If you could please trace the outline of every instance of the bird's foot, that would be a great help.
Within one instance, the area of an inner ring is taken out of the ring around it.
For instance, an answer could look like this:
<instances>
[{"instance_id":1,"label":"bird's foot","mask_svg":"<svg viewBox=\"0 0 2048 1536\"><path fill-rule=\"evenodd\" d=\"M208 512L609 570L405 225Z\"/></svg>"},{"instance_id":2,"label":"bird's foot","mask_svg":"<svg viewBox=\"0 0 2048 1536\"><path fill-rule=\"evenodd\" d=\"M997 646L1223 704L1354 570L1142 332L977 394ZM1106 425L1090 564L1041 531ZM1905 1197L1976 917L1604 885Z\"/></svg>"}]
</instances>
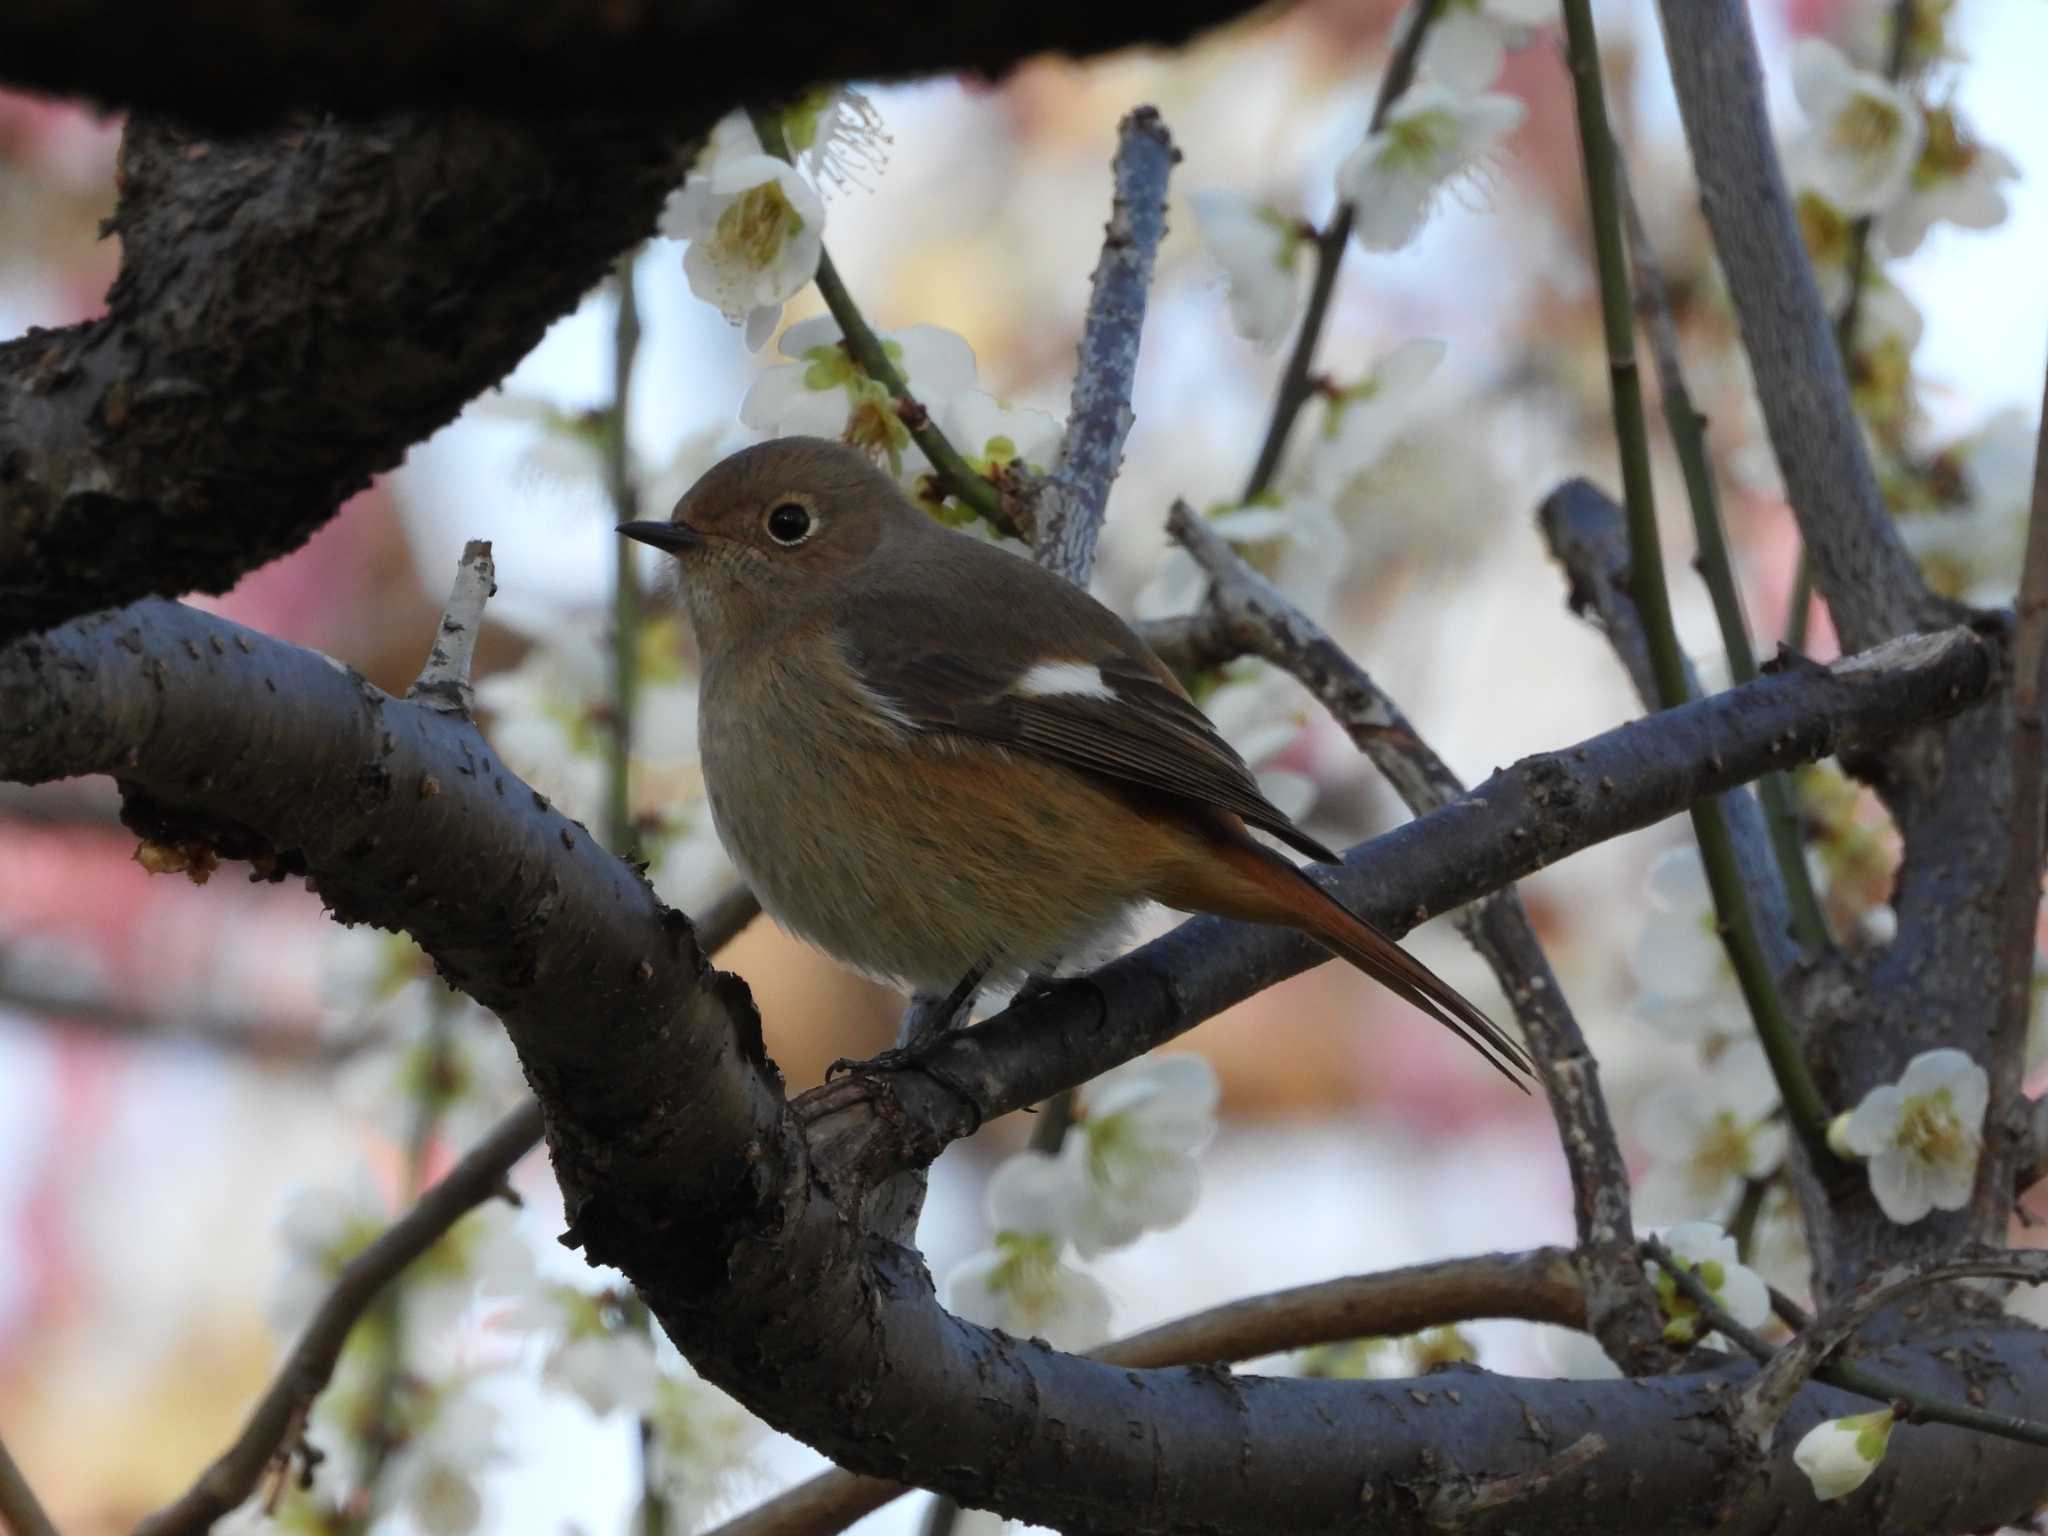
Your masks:
<instances>
[{"instance_id":1,"label":"bird's foot","mask_svg":"<svg viewBox=\"0 0 2048 1536\"><path fill-rule=\"evenodd\" d=\"M903 1071L916 1066L918 1052L915 1048L889 1047L869 1058L861 1059L844 1057L836 1059L826 1070L825 1081L830 1082L843 1075L872 1075Z\"/></svg>"}]
</instances>

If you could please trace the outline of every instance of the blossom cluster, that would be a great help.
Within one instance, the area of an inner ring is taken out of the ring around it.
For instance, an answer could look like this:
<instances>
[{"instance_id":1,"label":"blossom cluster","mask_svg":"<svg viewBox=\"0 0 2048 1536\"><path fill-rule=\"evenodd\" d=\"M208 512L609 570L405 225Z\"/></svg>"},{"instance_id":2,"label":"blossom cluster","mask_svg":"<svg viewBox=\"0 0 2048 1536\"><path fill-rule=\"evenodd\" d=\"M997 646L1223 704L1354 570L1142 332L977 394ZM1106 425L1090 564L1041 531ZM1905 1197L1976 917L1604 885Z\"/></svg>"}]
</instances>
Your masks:
<instances>
[{"instance_id":1,"label":"blossom cluster","mask_svg":"<svg viewBox=\"0 0 2048 1536\"><path fill-rule=\"evenodd\" d=\"M1061 1348L1082 1350L1108 1337L1112 1301L1098 1279L1068 1261L1069 1247L1083 1261L1128 1245L1145 1233L1177 1226L1192 1211L1198 1194L1197 1156L1214 1135L1219 1087L1213 1069L1198 1055L1174 1054L1139 1059L1105 1074L1080 1091L1073 1122L1056 1154L1032 1149L1013 1155L991 1176L985 1197L992 1245L955 1266L946 1283L947 1304L963 1318L1021 1336L1038 1336Z\"/></svg>"}]
</instances>

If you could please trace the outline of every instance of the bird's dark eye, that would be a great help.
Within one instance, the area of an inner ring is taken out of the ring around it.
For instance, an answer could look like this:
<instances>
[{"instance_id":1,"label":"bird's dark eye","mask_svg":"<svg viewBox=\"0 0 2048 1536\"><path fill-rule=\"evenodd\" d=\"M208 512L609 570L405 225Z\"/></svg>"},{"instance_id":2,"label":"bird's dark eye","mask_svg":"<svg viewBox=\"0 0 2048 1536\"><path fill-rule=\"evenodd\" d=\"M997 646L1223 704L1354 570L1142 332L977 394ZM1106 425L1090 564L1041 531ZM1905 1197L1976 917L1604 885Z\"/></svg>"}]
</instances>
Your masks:
<instances>
[{"instance_id":1,"label":"bird's dark eye","mask_svg":"<svg viewBox=\"0 0 2048 1536\"><path fill-rule=\"evenodd\" d=\"M813 532L813 521L810 511L801 503L790 501L774 505L767 514L765 525L770 536L777 542L786 546L794 546L803 542Z\"/></svg>"}]
</instances>

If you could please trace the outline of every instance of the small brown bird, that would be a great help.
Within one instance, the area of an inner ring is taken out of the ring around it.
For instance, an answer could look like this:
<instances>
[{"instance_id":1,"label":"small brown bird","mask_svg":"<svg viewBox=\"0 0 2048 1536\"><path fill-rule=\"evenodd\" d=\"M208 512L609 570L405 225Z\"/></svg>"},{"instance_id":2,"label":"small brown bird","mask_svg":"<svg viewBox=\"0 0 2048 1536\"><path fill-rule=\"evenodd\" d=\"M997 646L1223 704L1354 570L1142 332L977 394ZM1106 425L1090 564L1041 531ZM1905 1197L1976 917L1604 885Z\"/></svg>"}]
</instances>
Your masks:
<instances>
[{"instance_id":1,"label":"small brown bird","mask_svg":"<svg viewBox=\"0 0 2048 1536\"><path fill-rule=\"evenodd\" d=\"M1248 822L1324 863L1338 858L1278 810L1164 665L1123 621L1083 591L1027 561L935 523L862 455L834 441L789 437L741 450L704 474L664 522L628 522L619 532L677 556L682 594L702 658L700 737L706 787L718 835L768 912L786 928L867 975L965 1003L986 977L1014 980L1101 955L1143 902L1300 929L1460 1035L1517 1085L1528 1061L1519 1047L1459 993L1247 831Z\"/></svg>"}]
</instances>

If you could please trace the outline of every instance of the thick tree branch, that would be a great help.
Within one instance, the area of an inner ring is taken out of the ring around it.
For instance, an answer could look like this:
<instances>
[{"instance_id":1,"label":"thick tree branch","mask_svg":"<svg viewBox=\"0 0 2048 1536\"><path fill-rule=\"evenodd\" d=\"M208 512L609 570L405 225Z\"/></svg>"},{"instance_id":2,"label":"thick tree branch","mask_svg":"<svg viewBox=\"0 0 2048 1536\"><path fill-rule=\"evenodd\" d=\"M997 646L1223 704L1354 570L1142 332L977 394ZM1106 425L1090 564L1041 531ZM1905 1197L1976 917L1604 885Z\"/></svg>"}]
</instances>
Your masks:
<instances>
[{"instance_id":1,"label":"thick tree branch","mask_svg":"<svg viewBox=\"0 0 2048 1536\"><path fill-rule=\"evenodd\" d=\"M1570 1252L1550 1247L1512 1255L1490 1255L1422 1264L1375 1274L1345 1277L1237 1300L1090 1350L1089 1357L1137 1369L1230 1362L1359 1338L1393 1336L1484 1318L1512 1317L1576 1328L1585 1327L1585 1305ZM717 1528L710 1536L829 1536L911 1490L898 1483L834 1470L818 1475Z\"/></svg>"},{"instance_id":2,"label":"thick tree branch","mask_svg":"<svg viewBox=\"0 0 2048 1536\"><path fill-rule=\"evenodd\" d=\"M1131 397L1154 262L1164 233L1168 177L1181 157L1156 109L1141 105L1121 120L1113 169L1114 198L1082 332L1067 426L1052 473L1025 494L1033 509L1029 520L1038 562L1085 589L1092 575L1098 536L1132 421Z\"/></svg>"},{"instance_id":3,"label":"thick tree branch","mask_svg":"<svg viewBox=\"0 0 2048 1536\"><path fill-rule=\"evenodd\" d=\"M1855 417L1842 358L1813 277L1772 140L1749 10L1743 0L1659 0L1667 54L1700 188L1702 205L1733 302L1776 457L1819 583L1846 647L1857 649L1943 619L1946 607L1929 594L1889 517Z\"/></svg>"},{"instance_id":4,"label":"thick tree branch","mask_svg":"<svg viewBox=\"0 0 2048 1536\"><path fill-rule=\"evenodd\" d=\"M584 7L533 0L509 13L438 4L392 6L383 25L353 7L324 23L301 6L32 4L0 16L0 66L15 82L177 107L387 101L445 108L458 81L489 82L522 94L582 77L607 111L524 122L451 113L348 123L316 115L246 137L209 137L159 118L132 118L123 144L120 203L111 225L123 241L123 263L105 318L0 344L0 641L144 595L226 590L244 572L297 546L351 495L507 373L628 247L648 236L695 138L740 101L783 99L818 82L965 67L993 73L1045 48L1089 51L1139 41L1175 41L1242 6L1207 0L1191 8L1078 6L859 11L803 0L778 12L778 46L762 48L751 9L711 3L638 6L609 24ZM634 77L648 82L654 115L622 116ZM507 51L528 48L545 66L506 71Z\"/></svg>"},{"instance_id":5,"label":"thick tree branch","mask_svg":"<svg viewBox=\"0 0 2048 1536\"><path fill-rule=\"evenodd\" d=\"M1599 1475L1610 1464L1668 1490L1675 1529L1701 1529L1803 1498L1800 1474L1776 1463L1732 1493L1726 1472L1739 1443L1718 1402L1749 1371L1609 1384L1514 1381L1473 1373L1448 1383L1273 1382L1200 1370L1133 1372L1008 1339L946 1316L916 1255L871 1234L860 1208L889 1157L848 1158L889 1138L843 1135L884 1105L930 1154L950 1093L915 1071L866 1082L873 1099L807 1129L788 1111L743 987L707 969L687 921L661 907L639 876L522 787L467 725L381 694L328 660L172 605L149 601L0 651L0 710L18 729L0 742L0 772L27 779L117 767L136 795L274 869L306 872L340 916L408 927L452 980L501 1016L540 1098L574 1242L625 1271L696 1366L759 1413L849 1466L1056 1526L1267 1532L1281 1486L1297 1529L1422 1531L1445 1491L1530 1472L1587 1433L1607 1439L1608 1456L1488 1514L1568 1532L1612 1529L1628 1481ZM1394 929L1751 774L1964 705L1991 684L1987 648L1961 631L1911 639L1820 672L1768 679L1504 772L1472 795L1360 850L1341 889ZM1196 921L1112 967L942 1043L925 1058L992 1104L1036 1101L1311 960L1269 932ZM2048 1468L2021 1447L1974 1447L1968 1478L1930 1473L1964 1443L1930 1429L1888 1460L1878 1487L1899 1520L1942 1519L1954 1527L1991 1524L2033 1504ZM2010 1325L1918 1340L1894 1360L1902 1377L1953 1396L1978 1372L1993 1410L2015 1410L2043 1368L2036 1335ZM1802 1396L1799 1412L1846 1411L1819 1387ZM1831 1508L1810 1530L1862 1529Z\"/></svg>"},{"instance_id":6,"label":"thick tree branch","mask_svg":"<svg viewBox=\"0 0 2048 1536\"><path fill-rule=\"evenodd\" d=\"M1510 886L1458 913L1459 928L1490 967L1517 1015L1557 1122L1573 1189L1582 1270L1594 1332L1610 1355L1636 1372L1659 1369L1667 1359L1655 1299L1645 1279L1630 1218L1629 1175L1599 1083L1597 1065L1516 893ZM1320 701L1395 787L1412 814L1423 815L1465 795L1465 786L1418 734L1398 706L1344 650L1235 553L1185 502L1176 502L1169 517L1169 532L1200 564L1211 580L1204 611L1230 652L1256 654L1291 674Z\"/></svg>"},{"instance_id":7,"label":"thick tree branch","mask_svg":"<svg viewBox=\"0 0 2048 1536\"><path fill-rule=\"evenodd\" d=\"M1247 7L1215 0L1186 5L1099 6L1067 0L1026 8L788 5L778 11L775 44L765 47L759 12L732 0L660 0L594 9L583 0L497 0L484 10L457 0L363 0L345 7L279 6L268 0L174 0L139 8L116 0L15 0L0 17L0 76L11 84L218 122L249 124L298 107L358 114L405 108L473 108L545 122L582 110L668 116L681 103L710 99L718 109L795 92L818 80L865 79L951 69L994 75L1038 51L1088 54L1140 42L1172 44Z\"/></svg>"}]
</instances>

